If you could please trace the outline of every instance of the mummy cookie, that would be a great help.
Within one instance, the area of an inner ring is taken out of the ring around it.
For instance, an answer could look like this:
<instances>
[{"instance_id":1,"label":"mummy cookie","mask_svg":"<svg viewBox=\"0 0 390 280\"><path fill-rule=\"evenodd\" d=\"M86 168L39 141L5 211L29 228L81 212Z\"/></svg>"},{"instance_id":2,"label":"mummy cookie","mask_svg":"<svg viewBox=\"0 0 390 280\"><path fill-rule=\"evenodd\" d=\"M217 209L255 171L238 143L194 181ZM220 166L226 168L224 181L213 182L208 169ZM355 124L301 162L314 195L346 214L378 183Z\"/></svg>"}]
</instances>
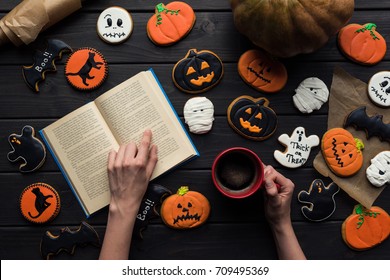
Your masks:
<instances>
[{"instance_id":1,"label":"mummy cookie","mask_svg":"<svg viewBox=\"0 0 390 280\"><path fill-rule=\"evenodd\" d=\"M7 138L12 148L12 151L8 153L7 157L9 161L13 162L18 161L24 161L19 167L20 172L31 172L36 170L42 166L45 160L46 156L46 150L44 145L39 139L35 137L35 132L33 127L27 125L23 127L21 135L16 134L12 134Z\"/></svg>"},{"instance_id":2,"label":"mummy cookie","mask_svg":"<svg viewBox=\"0 0 390 280\"><path fill-rule=\"evenodd\" d=\"M305 134L305 129L302 127L297 127L293 132L291 136L289 136L286 134L282 134L278 139L285 147L286 145L286 150L283 152L276 150L274 153L274 158L281 164L286 167L292 168L296 168L304 165L309 157L310 153L312 147L319 145L319 137L316 135L311 135L307 138Z\"/></svg>"},{"instance_id":3,"label":"mummy cookie","mask_svg":"<svg viewBox=\"0 0 390 280\"><path fill-rule=\"evenodd\" d=\"M325 83L321 80L315 77L304 79L295 91L297 93L293 97L293 102L297 109L303 113L311 113L315 110L319 110L324 103L327 102L329 95L329 91Z\"/></svg>"},{"instance_id":4,"label":"mummy cookie","mask_svg":"<svg viewBox=\"0 0 390 280\"><path fill-rule=\"evenodd\" d=\"M366 175L371 184L377 187L381 187L389 183L390 183L390 151L382 151L373 158L371 160L371 164L366 170Z\"/></svg>"},{"instance_id":5,"label":"mummy cookie","mask_svg":"<svg viewBox=\"0 0 390 280\"><path fill-rule=\"evenodd\" d=\"M369 97L373 103L379 106L384 107L389 107L390 105L390 71L381 71L383 72L379 72L372 76L368 84L368 93Z\"/></svg>"},{"instance_id":6,"label":"mummy cookie","mask_svg":"<svg viewBox=\"0 0 390 280\"><path fill-rule=\"evenodd\" d=\"M205 97L195 97L188 100L185 105L183 110L184 112L185 123L188 125L190 132L197 134L202 134L206 133L210 131L212 127L214 119L214 105L210 100Z\"/></svg>"},{"instance_id":7,"label":"mummy cookie","mask_svg":"<svg viewBox=\"0 0 390 280\"><path fill-rule=\"evenodd\" d=\"M129 38L132 32L133 28L133 21L131 16L126 9L119 7L115 6L105 9L99 16L97 22L97 32L100 38L104 41L108 43L114 44L118 44L123 42Z\"/></svg>"},{"instance_id":8,"label":"mummy cookie","mask_svg":"<svg viewBox=\"0 0 390 280\"><path fill-rule=\"evenodd\" d=\"M334 197L339 191L339 187L333 182L326 187L321 179L315 179L311 184L308 191L302 191L298 193L298 200L302 203L310 205L301 207L301 211L305 218L311 221L315 221L317 222L325 220L331 216L334 212L336 208Z\"/></svg>"}]
</instances>

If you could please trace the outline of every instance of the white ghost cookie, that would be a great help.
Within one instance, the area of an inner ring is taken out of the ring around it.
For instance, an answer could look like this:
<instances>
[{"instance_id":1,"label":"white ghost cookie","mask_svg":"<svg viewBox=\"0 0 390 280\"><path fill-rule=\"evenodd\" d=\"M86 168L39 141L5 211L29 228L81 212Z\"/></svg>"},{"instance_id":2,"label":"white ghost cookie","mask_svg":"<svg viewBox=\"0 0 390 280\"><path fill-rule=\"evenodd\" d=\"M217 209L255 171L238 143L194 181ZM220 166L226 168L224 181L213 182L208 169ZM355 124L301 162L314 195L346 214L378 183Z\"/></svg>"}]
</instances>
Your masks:
<instances>
[{"instance_id":1,"label":"white ghost cookie","mask_svg":"<svg viewBox=\"0 0 390 280\"><path fill-rule=\"evenodd\" d=\"M185 122L189 127L190 132L197 134L203 134L208 132L211 130L214 119L214 108L213 104L210 100L205 97L196 97L189 99L186 103L184 107L184 114Z\"/></svg>"},{"instance_id":2,"label":"white ghost cookie","mask_svg":"<svg viewBox=\"0 0 390 280\"><path fill-rule=\"evenodd\" d=\"M371 160L371 164L366 170L366 175L371 184L377 187L381 187L386 184L390 182L390 151L382 151L373 158Z\"/></svg>"},{"instance_id":3,"label":"white ghost cookie","mask_svg":"<svg viewBox=\"0 0 390 280\"><path fill-rule=\"evenodd\" d=\"M324 103L327 102L329 95L329 91L325 83L321 80L315 77L310 77L301 82L301 83L295 91L297 93L293 97L293 102L297 109L303 113L311 113L315 110L319 110Z\"/></svg>"},{"instance_id":4,"label":"white ghost cookie","mask_svg":"<svg viewBox=\"0 0 390 280\"><path fill-rule=\"evenodd\" d=\"M297 168L301 166L306 162L309 157L310 153L312 147L319 145L319 138L317 135L313 135L306 137L305 133L305 129L302 127L297 127L292 133L291 137L286 134L282 134L278 139L287 149L283 152L278 150L274 151L274 158L282 165L286 167L293 168Z\"/></svg>"},{"instance_id":5,"label":"white ghost cookie","mask_svg":"<svg viewBox=\"0 0 390 280\"><path fill-rule=\"evenodd\" d=\"M379 106L385 107L389 107L390 105L390 71L382 71L373 75L370 80L368 84L368 94L373 103Z\"/></svg>"},{"instance_id":6,"label":"white ghost cookie","mask_svg":"<svg viewBox=\"0 0 390 280\"><path fill-rule=\"evenodd\" d=\"M133 28L133 21L130 15L126 9L117 6L113 6L106 9L100 14L97 23L97 32L100 38L104 41L108 43L114 44L118 44L123 42L129 38L132 32Z\"/></svg>"}]
</instances>

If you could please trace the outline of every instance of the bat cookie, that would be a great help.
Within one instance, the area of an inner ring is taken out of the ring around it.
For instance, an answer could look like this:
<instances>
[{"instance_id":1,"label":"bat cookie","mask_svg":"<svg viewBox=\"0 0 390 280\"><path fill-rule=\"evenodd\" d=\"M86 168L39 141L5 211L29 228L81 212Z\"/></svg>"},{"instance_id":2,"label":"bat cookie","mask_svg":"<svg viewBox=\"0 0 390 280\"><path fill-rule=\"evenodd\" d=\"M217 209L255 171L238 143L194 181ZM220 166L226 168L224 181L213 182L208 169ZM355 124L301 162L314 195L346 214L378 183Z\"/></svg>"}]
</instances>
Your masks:
<instances>
[{"instance_id":1,"label":"bat cookie","mask_svg":"<svg viewBox=\"0 0 390 280\"><path fill-rule=\"evenodd\" d=\"M21 172L31 172L36 170L42 166L45 160L46 156L46 150L44 145L39 139L35 137L35 132L33 127L27 125L23 127L21 136L17 134L12 134L7 138L13 150L7 154L8 161L14 162L20 160L24 162L18 167Z\"/></svg>"},{"instance_id":2,"label":"bat cookie","mask_svg":"<svg viewBox=\"0 0 390 280\"><path fill-rule=\"evenodd\" d=\"M38 84L45 79L46 72L55 72L56 68L55 64L56 60L61 59L63 53L72 52L72 48L62 41L55 39L47 39L47 45L44 51L36 50L33 58L34 60L34 64L29 66L23 66L22 71L24 79L28 86L36 92L39 92L39 88Z\"/></svg>"},{"instance_id":3,"label":"bat cookie","mask_svg":"<svg viewBox=\"0 0 390 280\"><path fill-rule=\"evenodd\" d=\"M390 151L383 151L379 153L375 156L375 157L371 159L371 164L366 170L366 174L367 178L370 182L370 183L376 187L381 187L389 183L390 183Z\"/></svg>"},{"instance_id":4,"label":"bat cookie","mask_svg":"<svg viewBox=\"0 0 390 280\"><path fill-rule=\"evenodd\" d=\"M309 220L317 222L322 221L330 217L334 212L336 208L334 197L339 191L339 187L333 182L326 187L321 179L315 179L311 184L308 191L302 191L298 193L298 201L305 204L309 204L309 206L303 206L301 209L303 216Z\"/></svg>"},{"instance_id":5,"label":"bat cookie","mask_svg":"<svg viewBox=\"0 0 390 280\"><path fill-rule=\"evenodd\" d=\"M56 235L49 231L46 231L41 239L40 248L42 258L47 259L64 251L72 255L73 255L77 246L85 246L89 244L99 247L100 245L100 241L99 236L93 227L84 221L82 221L80 225L76 230L72 230L68 227L62 228L59 234Z\"/></svg>"},{"instance_id":6,"label":"bat cookie","mask_svg":"<svg viewBox=\"0 0 390 280\"><path fill-rule=\"evenodd\" d=\"M382 71L373 75L370 80L368 84L368 95L372 102L377 105L383 107L390 107L390 71Z\"/></svg>"}]
</instances>

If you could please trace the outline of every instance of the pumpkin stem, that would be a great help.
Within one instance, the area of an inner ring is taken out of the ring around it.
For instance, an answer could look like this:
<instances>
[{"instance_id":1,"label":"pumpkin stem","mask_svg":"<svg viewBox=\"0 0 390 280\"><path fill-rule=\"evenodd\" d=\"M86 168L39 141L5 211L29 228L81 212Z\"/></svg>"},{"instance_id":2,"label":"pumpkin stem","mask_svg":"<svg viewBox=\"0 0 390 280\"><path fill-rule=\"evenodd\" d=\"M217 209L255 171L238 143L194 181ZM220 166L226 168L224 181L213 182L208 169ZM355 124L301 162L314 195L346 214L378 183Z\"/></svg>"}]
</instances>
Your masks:
<instances>
[{"instance_id":1,"label":"pumpkin stem","mask_svg":"<svg viewBox=\"0 0 390 280\"><path fill-rule=\"evenodd\" d=\"M358 33L362 32L369 31L371 36L373 39L374 40L381 40L375 35L374 31L376 30L377 25L373 23L368 23L366 24L365 24L363 28L358 29L356 32Z\"/></svg>"},{"instance_id":2,"label":"pumpkin stem","mask_svg":"<svg viewBox=\"0 0 390 280\"><path fill-rule=\"evenodd\" d=\"M358 138L354 138L356 145L356 149L357 147L359 154L363 148L364 150L364 144L362 140Z\"/></svg>"},{"instance_id":3,"label":"pumpkin stem","mask_svg":"<svg viewBox=\"0 0 390 280\"><path fill-rule=\"evenodd\" d=\"M167 9L163 3L158 3L155 8L156 12L157 22L156 21L156 26L162 24L162 20L161 13L165 12L165 14L171 13L169 14L174 15L178 15L178 14L180 10L171 10Z\"/></svg>"},{"instance_id":4,"label":"pumpkin stem","mask_svg":"<svg viewBox=\"0 0 390 280\"><path fill-rule=\"evenodd\" d=\"M376 216L381 214L379 212L375 212L367 210L367 209L360 204L355 207L355 212L358 216L359 214L359 219L358 217L359 222L357 222L357 229L358 229L363 225L365 218L364 220L364 216L367 216L375 218L378 217Z\"/></svg>"},{"instance_id":5,"label":"pumpkin stem","mask_svg":"<svg viewBox=\"0 0 390 280\"><path fill-rule=\"evenodd\" d=\"M189 190L189 187L187 186L182 186L178 189L177 194L181 196L182 196L186 194Z\"/></svg>"}]
</instances>

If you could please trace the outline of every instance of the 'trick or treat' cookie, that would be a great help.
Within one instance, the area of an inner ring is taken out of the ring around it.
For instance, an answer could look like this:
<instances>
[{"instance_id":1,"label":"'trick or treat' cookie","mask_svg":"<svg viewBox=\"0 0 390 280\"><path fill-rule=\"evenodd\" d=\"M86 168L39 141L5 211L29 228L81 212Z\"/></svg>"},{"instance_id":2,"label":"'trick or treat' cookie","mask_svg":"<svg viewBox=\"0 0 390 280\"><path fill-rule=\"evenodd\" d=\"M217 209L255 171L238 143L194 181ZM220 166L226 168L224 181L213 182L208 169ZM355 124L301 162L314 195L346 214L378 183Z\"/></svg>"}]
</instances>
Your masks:
<instances>
[{"instance_id":1,"label":"'trick or treat' cookie","mask_svg":"<svg viewBox=\"0 0 390 280\"><path fill-rule=\"evenodd\" d=\"M319 145L320 141L318 135L311 135L308 137L306 137L305 130L303 127L297 127L289 137L287 134L282 134L278 139L287 149L283 152L276 150L274 153L274 158L282 165L286 167L293 168L297 168L305 164L310 154L311 148Z\"/></svg>"},{"instance_id":2,"label":"'trick or treat' cookie","mask_svg":"<svg viewBox=\"0 0 390 280\"><path fill-rule=\"evenodd\" d=\"M184 58L177 62L174 67L172 73L172 78L175 85L182 91L190 93L198 93L206 91L210 89L219 83L224 73L223 64L219 57L214 53L208 50L197 51L196 49L190 49Z\"/></svg>"},{"instance_id":3,"label":"'trick or treat' cookie","mask_svg":"<svg viewBox=\"0 0 390 280\"><path fill-rule=\"evenodd\" d=\"M92 48L81 48L71 54L68 59L65 68L65 74L68 81L71 85L77 89L82 90L92 90L100 86L105 80L107 76L108 72L108 66L106 61L102 54L96 50Z\"/></svg>"},{"instance_id":4,"label":"'trick or treat' cookie","mask_svg":"<svg viewBox=\"0 0 390 280\"><path fill-rule=\"evenodd\" d=\"M368 84L368 95L372 102L377 105L383 107L389 107L390 105L390 71L381 71L372 76Z\"/></svg>"},{"instance_id":5,"label":"'trick or treat' cookie","mask_svg":"<svg viewBox=\"0 0 390 280\"><path fill-rule=\"evenodd\" d=\"M315 221L317 222L325 220L331 216L334 212L336 208L334 197L339 191L339 187L333 182L326 186L321 179L315 179L311 184L308 191L302 191L298 193L298 200L302 203L310 205L308 206L302 206L301 210L304 217L311 221Z\"/></svg>"},{"instance_id":6,"label":"'trick or treat' cookie","mask_svg":"<svg viewBox=\"0 0 390 280\"><path fill-rule=\"evenodd\" d=\"M183 110L184 114L185 122L188 126L190 131L195 134L202 134L206 133L210 131L212 127L214 119L214 105L210 100L205 97L193 97L188 100L185 105Z\"/></svg>"},{"instance_id":7,"label":"'trick or treat' cookie","mask_svg":"<svg viewBox=\"0 0 390 280\"><path fill-rule=\"evenodd\" d=\"M116 6L105 9L99 16L97 23L97 32L100 38L104 41L108 43L114 44L118 44L123 42L129 38L133 30L133 21L131 16L126 9L119 7Z\"/></svg>"},{"instance_id":8,"label":"'trick or treat' cookie","mask_svg":"<svg viewBox=\"0 0 390 280\"><path fill-rule=\"evenodd\" d=\"M239 97L232 101L227 110L228 123L236 132L245 137L254 140L261 141L270 137L275 131L277 127L277 114L268 106L269 102L267 98L253 98L253 97L244 95Z\"/></svg>"},{"instance_id":9,"label":"'trick or treat' cookie","mask_svg":"<svg viewBox=\"0 0 390 280\"><path fill-rule=\"evenodd\" d=\"M366 170L366 174L367 178L370 182L370 183L376 187L381 187L385 185L390 183L390 151L383 151L379 153L375 156L375 157L371 159L371 163L370 165Z\"/></svg>"},{"instance_id":10,"label":"'trick or treat' cookie","mask_svg":"<svg viewBox=\"0 0 390 280\"><path fill-rule=\"evenodd\" d=\"M304 79L295 91L297 93L293 97L293 101L295 106L300 112L305 113L311 113L315 110L319 110L324 103L328 101L329 91L325 83L321 80L315 77Z\"/></svg>"},{"instance_id":11,"label":"'trick or treat' cookie","mask_svg":"<svg viewBox=\"0 0 390 280\"><path fill-rule=\"evenodd\" d=\"M276 92L280 90L285 86L288 77L286 68L281 62L272 57L264 51L260 50L250 50L242 54L238 62L238 72L242 79L248 84L257 90L264 92L271 93Z\"/></svg>"},{"instance_id":12,"label":"'trick or treat' cookie","mask_svg":"<svg viewBox=\"0 0 390 280\"><path fill-rule=\"evenodd\" d=\"M196 17L192 7L186 3L178 1L175 1L168 4L159 3L155 8L155 13L149 20L147 24L147 32L148 36L153 43L157 45L166 46L171 45L179 41L187 35L192 29L195 23Z\"/></svg>"},{"instance_id":13,"label":"'trick or treat' cookie","mask_svg":"<svg viewBox=\"0 0 390 280\"><path fill-rule=\"evenodd\" d=\"M49 222L55 218L58 214L60 210L60 198L56 190L51 186L47 184L43 183L37 183L30 185L24 189L20 197L20 209L22 214L24 218L33 223L41 224Z\"/></svg>"}]
</instances>

